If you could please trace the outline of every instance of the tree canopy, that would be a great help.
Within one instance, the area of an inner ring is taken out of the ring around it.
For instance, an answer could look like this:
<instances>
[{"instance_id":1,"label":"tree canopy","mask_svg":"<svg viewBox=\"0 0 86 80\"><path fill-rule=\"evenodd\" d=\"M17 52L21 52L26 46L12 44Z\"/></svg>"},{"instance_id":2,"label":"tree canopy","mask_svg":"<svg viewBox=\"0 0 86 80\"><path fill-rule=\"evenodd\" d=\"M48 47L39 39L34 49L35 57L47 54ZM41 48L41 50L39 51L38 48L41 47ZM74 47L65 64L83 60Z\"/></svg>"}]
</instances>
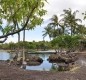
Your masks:
<instances>
[{"instance_id":1,"label":"tree canopy","mask_svg":"<svg viewBox=\"0 0 86 80\"><path fill-rule=\"evenodd\" d=\"M40 25L42 23L43 19L41 18L44 14L45 16L46 10L43 9L44 5L44 2L45 4L46 0L15 0L17 1L13 0L0 0L0 27L2 34L1 36L0 34L0 39L2 38L6 38L2 41L0 42L4 42L7 38L9 35L13 35L17 33L18 33L23 30L28 26L30 30L33 26L34 28L36 25ZM7 23L8 24L4 27L1 25L6 23L4 23L4 19Z\"/></svg>"},{"instance_id":2,"label":"tree canopy","mask_svg":"<svg viewBox=\"0 0 86 80\"><path fill-rule=\"evenodd\" d=\"M80 41L86 40L86 26L83 24L82 23L83 20L79 19L81 18L78 18L76 13L79 12L78 10L74 11L73 12L70 8L68 9L63 10L63 14L61 14L60 18L61 16L60 21L57 15L53 15L50 19L51 23L50 21L44 29L45 29L43 36L46 37L46 35L50 35L48 36L52 38L51 44L52 42L52 45L56 48L65 48L70 50L71 48L71 50L74 49L79 45ZM86 18L86 12L82 14L84 15L84 21Z\"/></svg>"}]
</instances>

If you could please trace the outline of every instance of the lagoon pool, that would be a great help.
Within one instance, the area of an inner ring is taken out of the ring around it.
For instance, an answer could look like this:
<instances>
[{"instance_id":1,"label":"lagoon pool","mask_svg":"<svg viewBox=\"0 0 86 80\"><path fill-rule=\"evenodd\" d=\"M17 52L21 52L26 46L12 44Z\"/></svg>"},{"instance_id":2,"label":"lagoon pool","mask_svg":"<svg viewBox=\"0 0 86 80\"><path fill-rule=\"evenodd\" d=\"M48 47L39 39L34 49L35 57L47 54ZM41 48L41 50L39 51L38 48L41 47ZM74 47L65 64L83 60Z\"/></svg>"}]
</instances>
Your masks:
<instances>
[{"instance_id":1,"label":"lagoon pool","mask_svg":"<svg viewBox=\"0 0 86 80\"><path fill-rule=\"evenodd\" d=\"M45 54L41 53L37 54L36 52L36 54L32 54L30 53L31 56L38 56L42 58L43 59L43 63L37 66L28 66L27 64L26 69L27 70L37 70L44 71L48 71L52 70L55 64L51 63L50 64L47 60L50 54L43 53ZM1 50L3 51L0 51L0 60L5 60L12 59L15 55L16 54L10 53L9 53L5 51ZM22 55L21 53L20 55Z\"/></svg>"}]
</instances>

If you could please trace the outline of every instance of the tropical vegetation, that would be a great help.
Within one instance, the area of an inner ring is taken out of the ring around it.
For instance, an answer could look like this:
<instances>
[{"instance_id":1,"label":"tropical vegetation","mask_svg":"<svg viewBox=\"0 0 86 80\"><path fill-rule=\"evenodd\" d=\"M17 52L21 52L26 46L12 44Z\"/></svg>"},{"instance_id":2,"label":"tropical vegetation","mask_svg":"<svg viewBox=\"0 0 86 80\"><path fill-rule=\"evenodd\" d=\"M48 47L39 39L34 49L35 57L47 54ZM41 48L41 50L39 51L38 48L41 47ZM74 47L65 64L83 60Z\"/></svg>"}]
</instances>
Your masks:
<instances>
[{"instance_id":1,"label":"tropical vegetation","mask_svg":"<svg viewBox=\"0 0 86 80\"><path fill-rule=\"evenodd\" d=\"M4 39L0 41L0 43L2 43L5 42L8 38L8 36L16 34L18 34L18 41L17 43L9 42L11 43L6 43L2 45L2 44L0 46L3 49L9 49L13 50L20 49L23 51L23 62L25 58L24 55L26 49L42 50L53 49L57 50L57 49L61 51L65 50L71 52L69 51L74 51L78 49L82 49L84 45L85 48L86 46L86 26L83 24L81 23L84 21L77 17L78 10L74 11L73 12L70 8L68 9L63 10L63 14L62 14L58 17L56 14L51 17L49 22L44 29L43 34L43 41L35 42L36 41L31 42L25 41L25 31L28 30L34 30L36 26L41 25L43 21L43 17L46 13L47 12L44 8L44 5L47 0L17 0L17 4L15 1L16 0L1 0L0 3L0 30L2 34L0 35L0 39ZM23 31L23 41L24 42L20 41L20 32ZM49 36L50 40L50 42L44 40L47 35ZM85 21L86 18L86 13L83 13L83 17ZM4 26L2 25L5 24Z\"/></svg>"},{"instance_id":2,"label":"tropical vegetation","mask_svg":"<svg viewBox=\"0 0 86 80\"><path fill-rule=\"evenodd\" d=\"M60 21L57 15L53 15L48 24L44 29L45 29L43 36L46 37L48 34L50 38L52 38L51 42L52 46L56 49L54 50L58 49L58 52L60 48L60 51L64 50L64 49L70 52L71 51L73 51L81 49L82 48L78 48L82 45L82 42L85 46L86 44L85 45L86 39L86 26L82 24L82 21L84 21L79 18L77 18L77 12L80 12L78 10L74 11L73 12L70 8L68 9L63 10L63 14L60 15L61 18ZM86 19L85 16L86 18L86 14L82 13L84 14L84 19Z\"/></svg>"}]
</instances>

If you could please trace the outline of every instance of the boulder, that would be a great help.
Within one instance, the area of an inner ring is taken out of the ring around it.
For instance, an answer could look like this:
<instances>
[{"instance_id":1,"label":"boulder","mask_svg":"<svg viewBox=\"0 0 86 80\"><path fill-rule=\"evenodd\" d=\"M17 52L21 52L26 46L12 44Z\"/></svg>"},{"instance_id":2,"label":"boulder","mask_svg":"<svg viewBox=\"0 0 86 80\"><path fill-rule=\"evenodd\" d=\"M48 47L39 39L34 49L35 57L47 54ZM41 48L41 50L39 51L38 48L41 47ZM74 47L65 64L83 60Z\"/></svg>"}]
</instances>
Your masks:
<instances>
[{"instance_id":1,"label":"boulder","mask_svg":"<svg viewBox=\"0 0 86 80\"><path fill-rule=\"evenodd\" d=\"M76 55L74 54L51 54L48 59L50 63L51 62L54 62L63 63L63 62L67 64L74 62L78 59Z\"/></svg>"},{"instance_id":2,"label":"boulder","mask_svg":"<svg viewBox=\"0 0 86 80\"><path fill-rule=\"evenodd\" d=\"M40 65L43 61L43 59L39 57L35 56L31 56L28 60L28 58L26 59L27 65L31 65L29 66L34 65Z\"/></svg>"},{"instance_id":3,"label":"boulder","mask_svg":"<svg viewBox=\"0 0 86 80\"><path fill-rule=\"evenodd\" d=\"M40 62L36 62L31 61L27 62L27 65L32 66L36 66L42 64Z\"/></svg>"}]
</instances>

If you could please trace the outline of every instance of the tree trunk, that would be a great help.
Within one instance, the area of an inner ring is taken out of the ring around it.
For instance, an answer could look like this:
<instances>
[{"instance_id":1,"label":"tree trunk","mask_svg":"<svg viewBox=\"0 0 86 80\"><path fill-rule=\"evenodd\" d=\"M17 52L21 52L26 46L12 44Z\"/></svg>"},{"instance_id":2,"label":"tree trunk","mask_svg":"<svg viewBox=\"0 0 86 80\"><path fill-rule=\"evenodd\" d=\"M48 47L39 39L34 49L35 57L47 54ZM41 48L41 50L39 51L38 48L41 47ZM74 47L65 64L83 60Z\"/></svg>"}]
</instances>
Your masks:
<instances>
[{"instance_id":1,"label":"tree trunk","mask_svg":"<svg viewBox=\"0 0 86 80\"><path fill-rule=\"evenodd\" d=\"M20 41L20 33L18 33L18 44ZM19 49L19 46L18 47Z\"/></svg>"},{"instance_id":2,"label":"tree trunk","mask_svg":"<svg viewBox=\"0 0 86 80\"><path fill-rule=\"evenodd\" d=\"M71 37L73 34L73 28L71 26Z\"/></svg>"},{"instance_id":3,"label":"tree trunk","mask_svg":"<svg viewBox=\"0 0 86 80\"><path fill-rule=\"evenodd\" d=\"M25 29L23 32L23 64L25 60L25 50L24 46L25 38Z\"/></svg>"},{"instance_id":4,"label":"tree trunk","mask_svg":"<svg viewBox=\"0 0 86 80\"><path fill-rule=\"evenodd\" d=\"M20 33L18 33L18 49L17 53L18 51L17 55L17 57L20 51L20 47L19 45L20 39Z\"/></svg>"}]
</instances>

